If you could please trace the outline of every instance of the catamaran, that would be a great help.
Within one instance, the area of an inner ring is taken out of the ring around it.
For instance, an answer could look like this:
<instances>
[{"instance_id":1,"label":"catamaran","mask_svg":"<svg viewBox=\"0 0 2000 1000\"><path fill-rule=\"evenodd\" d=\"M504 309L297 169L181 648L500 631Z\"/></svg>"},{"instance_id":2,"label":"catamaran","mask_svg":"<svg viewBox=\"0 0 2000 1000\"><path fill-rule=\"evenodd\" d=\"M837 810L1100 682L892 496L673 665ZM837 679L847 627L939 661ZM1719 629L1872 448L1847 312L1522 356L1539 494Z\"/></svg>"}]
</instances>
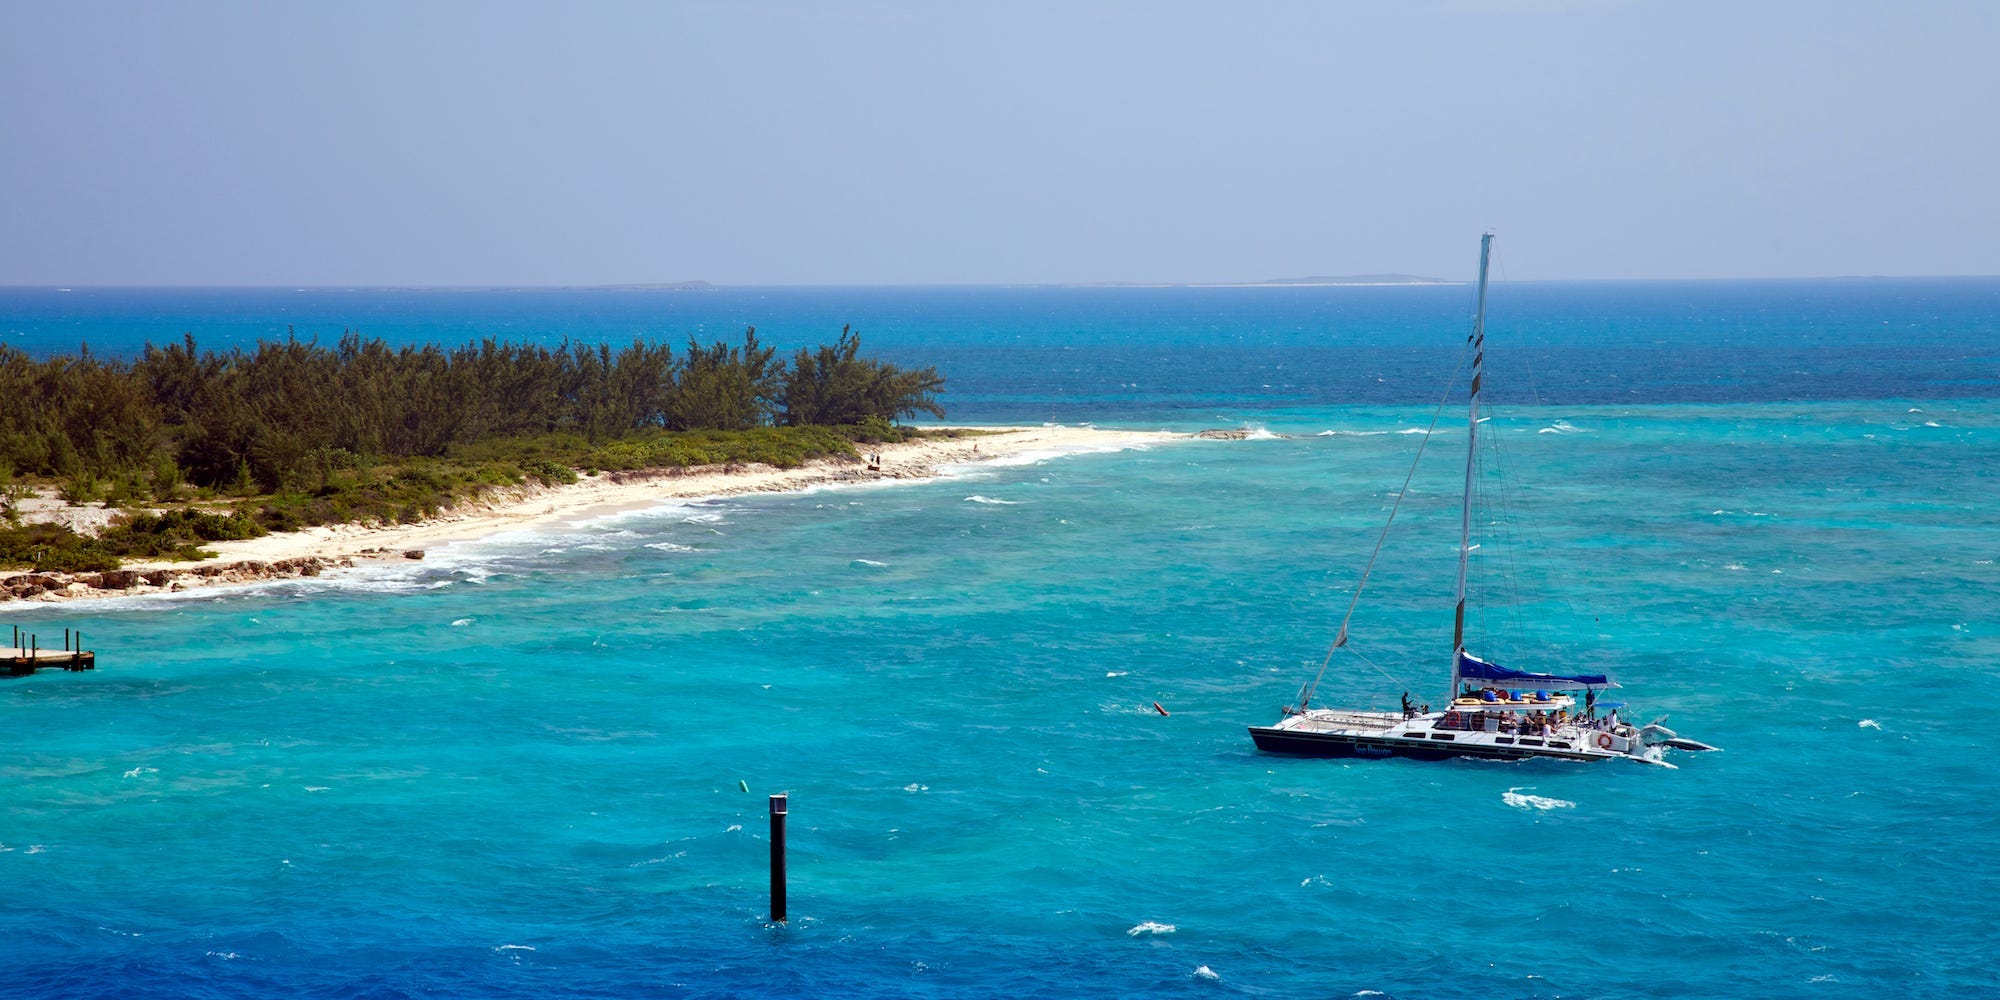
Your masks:
<instances>
[{"instance_id":1,"label":"catamaran","mask_svg":"<svg viewBox=\"0 0 2000 1000\"><path fill-rule=\"evenodd\" d=\"M1713 750L1718 748L1682 737L1658 723L1636 725L1619 717L1623 702L1598 702L1598 692L1617 687L1605 674L1540 672L1512 669L1474 656L1465 649L1465 617L1469 558L1473 550L1472 512L1480 415L1486 296L1491 233L1482 236L1476 312L1468 343L1471 360L1467 461L1462 509L1451 664L1451 695L1442 711L1413 703L1405 692L1400 711L1345 710L1313 706L1314 695L1336 653L1349 642L1349 626L1374 560L1365 569L1326 661L1275 725L1248 727L1257 748L1267 752L1315 757L1402 757L1430 760L1464 757L1506 760L1547 757L1581 761L1624 759L1672 767L1663 758L1664 749Z\"/></svg>"}]
</instances>

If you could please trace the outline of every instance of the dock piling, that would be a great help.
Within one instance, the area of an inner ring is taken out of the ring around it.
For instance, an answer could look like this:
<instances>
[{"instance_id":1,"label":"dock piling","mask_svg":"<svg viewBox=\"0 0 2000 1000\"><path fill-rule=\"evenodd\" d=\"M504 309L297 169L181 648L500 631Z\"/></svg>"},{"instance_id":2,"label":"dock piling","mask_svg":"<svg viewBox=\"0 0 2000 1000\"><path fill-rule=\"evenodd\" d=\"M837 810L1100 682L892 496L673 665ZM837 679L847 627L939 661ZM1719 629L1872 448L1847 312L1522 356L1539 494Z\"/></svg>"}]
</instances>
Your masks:
<instances>
[{"instance_id":1,"label":"dock piling","mask_svg":"<svg viewBox=\"0 0 2000 1000\"><path fill-rule=\"evenodd\" d=\"M771 795L769 800L770 818L770 867L771 923L786 923L786 856L785 827L788 810L788 796L785 792Z\"/></svg>"},{"instance_id":2,"label":"dock piling","mask_svg":"<svg viewBox=\"0 0 2000 1000\"><path fill-rule=\"evenodd\" d=\"M11 628L12 646L0 648L0 677L25 677L44 669L62 669L73 672L95 669L95 653L85 648L82 630L73 628L64 628L62 652L42 653L39 635L15 625Z\"/></svg>"}]
</instances>

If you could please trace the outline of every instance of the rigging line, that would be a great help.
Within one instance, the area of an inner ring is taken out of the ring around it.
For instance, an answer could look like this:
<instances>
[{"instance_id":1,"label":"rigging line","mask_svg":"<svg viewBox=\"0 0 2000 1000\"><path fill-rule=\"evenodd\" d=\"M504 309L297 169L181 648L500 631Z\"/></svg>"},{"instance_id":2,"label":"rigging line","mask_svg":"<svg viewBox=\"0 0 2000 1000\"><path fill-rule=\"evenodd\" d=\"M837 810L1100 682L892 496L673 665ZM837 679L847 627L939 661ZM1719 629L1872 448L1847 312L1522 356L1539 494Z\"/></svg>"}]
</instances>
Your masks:
<instances>
[{"instance_id":1,"label":"rigging line","mask_svg":"<svg viewBox=\"0 0 2000 1000\"><path fill-rule=\"evenodd\" d=\"M1485 576L1486 585L1505 594L1505 602L1487 601L1480 609L1482 628L1489 627L1489 614L1498 621L1491 625L1493 632L1503 633L1512 650L1522 649L1522 595L1517 554L1521 550L1515 542L1513 511L1518 508L1512 497L1513 481L1503 454L1503 444L1497 432L1489 436L1492 459L1488 464L1489 480L1483 491L1488 537L1496 542L1496 551L1488 554L1489 560L1501 564L1498 574L1490 573Z\"/></svg>"},{"instance_id":2,"label":"rigging line","mask_svg":"<svg viewBox=\"0 0 2000 1000\"><path fill-rule=\"evenodd\" d=\"M1549 551L1546 538L1534 530L1537 523L1530 518L1524 522L1515 513L1527 508L1517 497L1521 481L1513 472L1518 465L1513 459L1511 446L1496 426L1494 432L1481 437L1484 444L1480 458L1481 475L1478 489L1483 539L1493 543L1481 551L1492 570L1479 574L1482 592L1488 595L1477 611L1484 648L1507 655L1526 654L1530 648L1524 597L1540 598L1547 587L1531 592L1523 588L1520 553L1531 551ZM1495 405L1489 419L1497 425L1505 408ZM1532 548L1523 543L1523 522L1535 540Z\"/></svg>"},{"instance_id":3,"label":"rigging line","mask_svg":"<svg viewBox=\"0 0 2000 1000\"><path fill-rule=\"evenodd\" d=\"M1305 689L1298 708L1303 711L1327 670L1336 651L1347 643L1349 625L1402 501L1406 497L1423 452L1434 433L1446 405L1450 400L1459 378L1465 372L1473 343L1468 340L1448 385L1434 412L1433 418L1420 441L1406 478L1393 503L1389 518L1385 523L1353 594L1337 634L1312 682Z\"/></svg>"},{"instance_id":4,"label":"rigging line","mask_svg":"<svg viewBox=\"0 0 2000 1000\"><path fill-rule=\"evenodd\" d=\"M1487 523L1485 537L1492 543L1484 553L1493 569L1481 577L1488 597L1479 610L1483 638L1496 640L1486 648L1512 655L1526 652L1525 610L1519 554L1526 550L1519 544L1515 511L1522 507L1514 498L1515 479L1507 462L1499 434L1489 435L1491 460L1485 465L1489 475L1482 489L1482 504Z\"/></svg>"},{"instance_id":5,"label":"rigging line","mask_svg":"<svg viewBox=\"0 0 2000 1000\"><path fill-rule=\"evenodd\" d=\"M1544 405L1532 360L1527 357L1527 352L1523 351L1521 355L1528 392L1537 407ZM1493 268L1499 273L1492 283L1497 286L1510 284L1511 280L1506 268L1506 253L1504 249L1495 251L1492 255Z\"/></svg>"},{"instance_id":6,"label":"rigging line","mask_svg":"<svg viewBox=\"0 0 2000 1000\"><path fill-rule=\"evenodd\" d=\"M1497 575L1491 572L1478 574L1479 587L1488 599L1477 602L1476 621L1483 649L1517 650L1525 649L1518 554L1523 549L1514 542L1519 537L1513 511L1520 509L1514 498L1514 482L1497 422L1504 408L1493 403L1486 419L1493 427L1492 433L1480 437L1485 446L1477 460L1481 471L1476 488L1482 540L1498 543L1481 552L1486 561L1504 563ZM1523 350L1517 353L1525 372L1525 381L1535 409L1545 406L1529 351ZM1505 250L1493 253L1494 268L1500 272L1495 284L1508 285ZM1512 646L1498 647L1491 641L1496 633L1503 633ZM1496 602L1490 598L1496 591L1505 593L1506 602ZM1492 613L1497 603L1511 611L1497 614Z\"/></svg>"},{"instance_id":7,"label":"rigging line","mask_svg":"<svg viewBox=\"0 0 2000 1000\"><path fill-rule=\"evenodd\" d=\"M1349 653L1404 691L1409 691L1410 686L1407 682L1390 674L1385 670L1370 660L1363 654L1351 648Z\"/></svg>"}]
</instances>

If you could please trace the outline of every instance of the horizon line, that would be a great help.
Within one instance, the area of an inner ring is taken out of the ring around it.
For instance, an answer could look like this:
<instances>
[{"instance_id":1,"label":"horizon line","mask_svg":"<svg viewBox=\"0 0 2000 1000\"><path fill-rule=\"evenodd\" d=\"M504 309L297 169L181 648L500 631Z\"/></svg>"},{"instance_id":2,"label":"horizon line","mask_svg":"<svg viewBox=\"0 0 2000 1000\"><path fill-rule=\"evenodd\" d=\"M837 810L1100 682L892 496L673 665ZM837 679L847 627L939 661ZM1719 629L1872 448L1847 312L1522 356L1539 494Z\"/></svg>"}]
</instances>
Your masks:
<instances>
[{"instance_id":1,"label":"horizon line","mask_svg":"<svg viewBox=\"0 0 2000 1000\"><path fill-rule=\"evenodd\" d=\"M383 282L279 283L246 283L0 282L0 289L70 291L75 289L328 291L333 290L391 290L457 292L486 291L631 291L696 292L735 289L928 289L965 288L1192 289L1378 287L1452 287L1472 284L1472 279L1445 279L1410 276L1409 280L1355 280L1294 278L1253 281L989 281L885 282L715 282L699 279L664 282L535 283L387 283ZM1834 275L1497 279L1495 284L1602 284L1625 283L1946 280L1998 279L2000 274L1964 273L1956 274L1856 274Z\"/></svg>"}]
</instances>

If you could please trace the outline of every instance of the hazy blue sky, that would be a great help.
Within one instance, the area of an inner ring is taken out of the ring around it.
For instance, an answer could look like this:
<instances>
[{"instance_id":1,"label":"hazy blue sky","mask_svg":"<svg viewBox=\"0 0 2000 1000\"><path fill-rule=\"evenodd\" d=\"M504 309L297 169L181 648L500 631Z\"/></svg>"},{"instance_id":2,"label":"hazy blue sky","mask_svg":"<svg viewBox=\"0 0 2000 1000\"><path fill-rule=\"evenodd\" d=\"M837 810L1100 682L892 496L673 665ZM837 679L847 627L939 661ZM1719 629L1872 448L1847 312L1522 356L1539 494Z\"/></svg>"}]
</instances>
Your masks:
<instances>
[{"instance_id":1,"label":"hazy blue sky","mask_svg":"<svg viewBox=\"0 0 2000 1000\"><path fill-rule=\"evenodd\" d=\"M2000 2L1389 1L1297 3L548 3L47 3L0 1L0 284L586 284L704 279L727 284L1214 280L1392 271L1465 278L1478 232L1495 228L1511 279L2000 273Z\"/></svg>"}]
</instances>

